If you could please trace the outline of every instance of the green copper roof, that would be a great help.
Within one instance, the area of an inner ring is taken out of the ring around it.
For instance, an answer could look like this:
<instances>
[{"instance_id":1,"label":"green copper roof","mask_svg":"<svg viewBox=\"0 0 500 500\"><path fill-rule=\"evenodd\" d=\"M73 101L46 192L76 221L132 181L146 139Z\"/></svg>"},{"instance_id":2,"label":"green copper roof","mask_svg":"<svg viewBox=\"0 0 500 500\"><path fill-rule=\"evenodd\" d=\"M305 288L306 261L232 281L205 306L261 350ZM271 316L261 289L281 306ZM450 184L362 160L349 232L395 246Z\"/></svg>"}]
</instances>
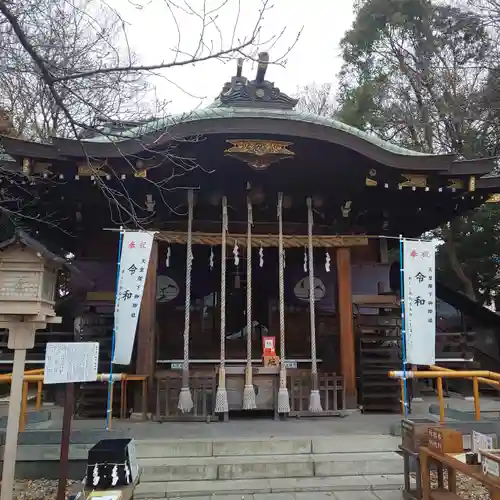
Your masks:
<instances>
[{"instance_id":1,"label":"green copper roof","mask_svg":"<svg viewBox=\"0 0 500 500\"><path fill-rule=\"evenodd\" d=\"M378 147L395 154L409 156L436 156L400 147L382 140L376 136L360 130L334 119L320 116L310 113L291 110L249 107L222 107L218 101L208 107L190 112L166 117L150 121L139 126L130 128L112 137L104 135L85 140L92 142L119 142L140 137L149 134L166 130L181 123L193 122L213 119L252 118L294 121L319 125L356 136Z\"/></svg>"}]
</instances>

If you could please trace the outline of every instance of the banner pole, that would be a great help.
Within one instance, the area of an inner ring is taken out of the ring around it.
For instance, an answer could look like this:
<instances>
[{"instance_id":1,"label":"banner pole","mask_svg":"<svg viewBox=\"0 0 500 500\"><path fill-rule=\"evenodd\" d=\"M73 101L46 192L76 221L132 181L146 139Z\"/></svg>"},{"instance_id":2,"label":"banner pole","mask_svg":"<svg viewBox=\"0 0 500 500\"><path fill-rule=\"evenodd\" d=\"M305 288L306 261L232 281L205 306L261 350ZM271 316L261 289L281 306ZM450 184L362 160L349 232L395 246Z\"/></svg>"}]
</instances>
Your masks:
<instances>
[{"instance_id":1,"label":"banner pole","mask_svg":"<svg viewBox=\"0 0 500 500\"><path fill-rule=\"evenodd\" d=\"M404 239L401 234L399 238L400 246L400 292L401 314L402 326L401 324L402 340L402 359L403 381L403 396L404 418L408 417L407 375L406 371L407 369L406 337L405 310L404 285Z\"/></svg>"},{"instance_id":2,"label":"banner pole","mask_svg":"<svg viewBox=\"0 0 500 500\"><path fill-rule=\"evenodd\" d=\"M115 353L116 320L114 317L112 337L112 347L109 374L106 419L105 430L108 431L110 426L111 407L112 401L113 379L113 361ZM122 250L123 236L123 228L120 228L119 239L118 257L117 266L116 284L115 305L115 309L117 303L119 299L119 289L118 289L120 274L120 267Z\"/></svg>"}]
</instances>

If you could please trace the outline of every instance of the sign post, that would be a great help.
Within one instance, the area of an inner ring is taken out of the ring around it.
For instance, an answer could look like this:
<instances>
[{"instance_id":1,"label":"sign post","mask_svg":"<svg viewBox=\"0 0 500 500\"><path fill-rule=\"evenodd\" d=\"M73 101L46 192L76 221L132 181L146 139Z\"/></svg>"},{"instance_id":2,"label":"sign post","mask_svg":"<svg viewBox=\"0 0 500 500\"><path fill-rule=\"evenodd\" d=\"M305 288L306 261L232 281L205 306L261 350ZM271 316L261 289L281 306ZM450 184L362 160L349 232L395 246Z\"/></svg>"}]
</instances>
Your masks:
<instances>
[{"instance_id":1,"label":"sign post","mask_svg":"<svg viewBox=\"0 0 500 500\"><path fill-rule=\"evenodd\" d=\"M435 246L433 242L426 241L406 240L400 236L400 272L401 294L402 336L402 355L404 380L403 403L406 417L408 413L408 396L406 372L409 365L431 365L435 363L436 308L435 299Z\"/></svg>"},{"instance_id":2,"label":"sign post","mask_svg":"<svg viewBox=\"0 0 500 500\"><path fill-rule=\"evenodd\" d=\"M154 238L154 232L120 232L119 242L117 272L117 285L115 301L114 323L112 339L112 359L110 364L106 419L106 430L110 429L110 424L113 384L113 364L130 365L137 327L148 267Z\"/></svg>"},{"instance_id":3,"label":"sign post","mask_svg":"<svg viewBox=\"0 0 500 500\"><path fill-rule=\"evenodd\" d=\"M79 342L61 343L49 342L46 348L44 379L44 384L66 384L65 400L61 438L59 482L57 496L57 500L64 500L66 495L66 484L68 476L69 452L71 433L71 425L74 401L74 382L93 382L97 380L97 376L99 356L99 342Z\"/></svg>"},{"instance_id":4,"label":"sign post","mask_svg":"<svg viewBox=\"0 0 500 500\"><path fill-rule=\"evenodd\" d=\"M404 249L403 263L404 268L405 336L406 363L417 365L433 365L435 360L436 313L435 294L435 246L433 242L404 240Z\"/></svg>"}]
</instances>

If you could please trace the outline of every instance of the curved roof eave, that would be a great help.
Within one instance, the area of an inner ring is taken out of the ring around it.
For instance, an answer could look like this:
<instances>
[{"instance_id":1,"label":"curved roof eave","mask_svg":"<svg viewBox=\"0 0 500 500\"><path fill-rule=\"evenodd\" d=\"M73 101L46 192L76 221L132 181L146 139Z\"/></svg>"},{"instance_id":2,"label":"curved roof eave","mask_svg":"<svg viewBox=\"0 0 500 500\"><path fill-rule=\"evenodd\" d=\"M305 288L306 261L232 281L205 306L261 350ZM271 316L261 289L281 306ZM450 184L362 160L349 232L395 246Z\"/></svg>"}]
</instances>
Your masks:
<instances>
[{"instance_id":1,"label":"curved roof eave","mask_svg":"<svg viewBox=\"0 0 500 500\"><path fill-rule=\"evenodd\" d=\"M22 156L21 150L25 149L24 156L43 156L47 158L82 157L83 144L87 155L97 158L115 158L128 155L140 154L146 146L152 149L176 140L197 135L224 134L257 134L314 139L340 145L353 150L384 165L403 170L426 171L436 171L441 174L464 175L482 175L491 172L495 164L493 159L485 159L464 161L458 160L454 154L437 155L418 152L389 143L373 135L355 128L333 119L294 110L251 107L228 107L213 105L206 108L154 120L123 131L115 136L105 135L77 141L69 139L54 138L51 145L32 143L1 137L9 153Z\"/></svg>"},{"instance_id":2,"label":"curved roof eave","mask_svg":"<svg viewBox=\"0 0 500 500\"><path fill-rule=\"evenodd\" d=\"M333 119L299 111L267 108L222 107L213 106L202 109L158 119L137 127L131 128L121 133L119 137L103 136L85 140L86 146L96 155L99 149L112 153L109 149L110 144L121 154L132 154L140 151L141 143L153 147L187 136L228 133L235 134L255 133L292 136L315 139L345 146L386 165L398 168L417 170L449 170L456 158L453 154L437 155L418 152L389 143L375 136ZM63 144L58 140L58 149L65 154L70 154L67 141Z\"/></svg>"}]
</instances>

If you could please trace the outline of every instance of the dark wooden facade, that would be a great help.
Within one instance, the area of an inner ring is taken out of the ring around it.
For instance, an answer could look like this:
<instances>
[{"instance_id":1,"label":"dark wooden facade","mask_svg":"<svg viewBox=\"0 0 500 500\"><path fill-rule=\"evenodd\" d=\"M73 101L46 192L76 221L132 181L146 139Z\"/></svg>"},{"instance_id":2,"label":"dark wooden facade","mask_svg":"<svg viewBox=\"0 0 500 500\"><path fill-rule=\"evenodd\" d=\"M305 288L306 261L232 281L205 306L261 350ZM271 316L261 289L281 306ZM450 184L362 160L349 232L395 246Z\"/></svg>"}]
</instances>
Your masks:
<instances>
[{"instance_id":1,"label":"dark wooden facade","mask_svg":"<svg viewBox=\"0 0 500 500\"><path fill-rule=\"evenodd\" d=\"M243 249L247 220L246 198L253 200L254 262L256 267L258 246L266 246L267 273L275 279L277 256L274 242L277 231L276 209L278 193L284 193L284 233L288 238L287 269L300 264L307 233L306 197L313 202L316 269L321 268L327 250L335 277L335 312L317 312L316 329L328 331L334 364L321 373L322 397L330 410L356 407L362 358L380 344L380 339L368 339L369 346L359 344L371 332L392 338L387 315L397 316L397 297L387 285L363 294L353 288L353 268L360 264L387 266L387 249L397 243L397 236L414 237L478 206L498 191L499 180L488 176L494 168L494 159L461 160L453 155L427 155L399 148L334 120L294 111L295 102L265 79L265 63L251 82L239 74L230 81L212 107L135 125L118 132L111 129L87 130L85 140L54 139L49 145L0 136L2 171L0 178L11 194L24 200L25 221L57 250L73 253L77 262L98 261L115 270L118 234L104 229L145 229L158 231L150 262L137 336L134 370L156 378L157 390L151 397L158 418L170 418L171 397L180 387L176 372L158 361L179 359L184 315L182 308L157 303L157 277L170 244L173 262L182 269L185 253L187 188L195 190L194 232L197 236L194 266L207 267L209 247L214 246L217 261L220 242L221 198L226 195L229 208L229 246L238 241ZM220 315L214 307L208 316L193 301L191 330L192 358L217 359L217 334ZM286 305L287 357L308 357L308 309ZM211 399L216 387L216 361L208 371L193 363L191 387L198 387L195 416L205 418L212 413ZM97 330L110 331L104 319L114 301L113 290L86 287L81 303ZM309 389L301 374L308 366L306 362L289 371L292 405L298 413L303 412L303 396ZM276 287L266 294L266 324L271 334L277 334ZM373 358L367 364L380 375L388 367L401 363L393 348L375 369ZM274 282L266 277L254 286L256 297ZM235 342L229 357L244 358L244 345ZM377 310L378 323L361 318L365 309ZM4 219L17 209L14 203L5 205ZM260 358L259 338L255 338L253 352ZM219 287L219 278L212 282L213 291Z\"/></svg>"}]
</instances>

